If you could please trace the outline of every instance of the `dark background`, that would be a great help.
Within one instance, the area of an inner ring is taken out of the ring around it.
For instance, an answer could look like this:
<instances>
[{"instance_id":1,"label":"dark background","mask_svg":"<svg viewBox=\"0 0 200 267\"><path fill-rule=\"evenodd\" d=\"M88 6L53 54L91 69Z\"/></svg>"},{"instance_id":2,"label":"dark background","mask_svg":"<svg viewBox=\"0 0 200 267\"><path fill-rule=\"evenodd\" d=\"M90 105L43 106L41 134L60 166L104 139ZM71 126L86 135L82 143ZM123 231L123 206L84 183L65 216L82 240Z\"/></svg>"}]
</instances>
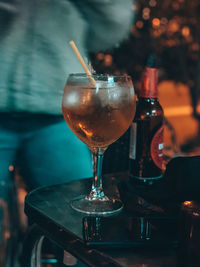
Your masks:
<instances>
[{"instance_id":1,"label":"dark background","mask_svg":"<svg viewBox=\"0 0 200 267\"><path fill-rule=\"evenodd\" d=\"M130 32L129 38L122 43L118 48L104 52L92 55L92 62L95 70L100 73L106 72L111 73L125 72L132 76L136 91L138 91L141 74L149 56L153 53L156 57L156 62L159 69L159 81L169 79L178 82L182 82L188 85L190 89L194 104L199 96L200 76L200 59L199 55L200 51L200 0L136 0L133 5L133 10L135 17Z\"/></svg>"}]
</instances>

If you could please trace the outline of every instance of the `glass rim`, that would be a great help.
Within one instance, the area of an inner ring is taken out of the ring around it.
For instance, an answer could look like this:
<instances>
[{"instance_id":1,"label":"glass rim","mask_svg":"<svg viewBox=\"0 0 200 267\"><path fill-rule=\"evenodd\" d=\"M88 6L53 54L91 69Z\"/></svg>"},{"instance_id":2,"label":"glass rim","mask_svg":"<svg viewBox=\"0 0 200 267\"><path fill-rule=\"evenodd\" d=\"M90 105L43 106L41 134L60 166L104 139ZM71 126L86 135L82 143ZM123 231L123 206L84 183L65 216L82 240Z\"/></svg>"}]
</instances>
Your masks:
<instances>
[{"instance_id":1,"label":"glass rim","mask_svg":"<svg viewBox=\"0 0 200 267\"><path fill-rule=\"evenodd\" d=\"M117 74L101 73L92 73L92 74L88 76L87 74L83 72L84 73L69 73L68 77L74 77L87 78L91 77L98 78L98 77L100 78L107 77L122 78L127 78L132 79L132 77L128 74L121 74L123 73Z\"/></svg>"}]
</instances>

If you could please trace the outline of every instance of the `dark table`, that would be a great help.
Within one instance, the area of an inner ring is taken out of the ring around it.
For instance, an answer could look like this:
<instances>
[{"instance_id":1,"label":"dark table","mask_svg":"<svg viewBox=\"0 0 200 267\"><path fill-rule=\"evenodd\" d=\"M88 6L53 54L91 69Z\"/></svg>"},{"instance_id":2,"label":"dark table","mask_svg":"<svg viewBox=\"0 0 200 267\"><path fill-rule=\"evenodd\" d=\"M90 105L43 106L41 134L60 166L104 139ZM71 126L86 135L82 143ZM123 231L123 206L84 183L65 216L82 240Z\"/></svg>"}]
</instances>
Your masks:
<instances>
[{"instance_id":1,"label":"dark table","mask_svg":"<svg viewBox=\"0 0 200 267\"><path fill-rule=\"evenodd\" d=\"M155 194L151 192L158 189L145 189L138 185L138 193L131 190L135 187L129 183L129 177L128 173L119 173L114 175L105 175L103 181L104 190L107 195L112 194L120 196L124 203L124 208L122 212L114 216L102 218L89 217L75 211L70 206L70 200L78 195L88 193L91 187L92 179L85 179L63 184L39 188L29 193L25 200L25 212L30 220L39 227L40 232L35 239L35 246L32 257L33 266L38 266L39 252L43 236L49 238L64 250L69 252L89 266L108 266L161 267L168 266L172 267L177 266L177 219L171 211L168 206L162 205L162 197L160 206L155 200ZM147 198L141 194L142 190L150 196Z\"/></svg>"}]
</instances>

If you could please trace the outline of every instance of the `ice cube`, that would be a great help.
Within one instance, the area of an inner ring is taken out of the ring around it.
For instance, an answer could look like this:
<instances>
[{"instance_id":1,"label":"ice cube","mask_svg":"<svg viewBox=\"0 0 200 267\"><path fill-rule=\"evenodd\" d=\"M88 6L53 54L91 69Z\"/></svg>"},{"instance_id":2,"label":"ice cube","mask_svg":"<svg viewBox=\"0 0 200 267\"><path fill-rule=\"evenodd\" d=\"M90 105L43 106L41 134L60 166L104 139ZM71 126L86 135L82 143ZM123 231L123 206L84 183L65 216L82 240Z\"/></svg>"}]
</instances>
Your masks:
<instances>
[{"instance_id":1,"label":"ice cube","mask_svg":"<svg viewBox=\"0 0 200 267\"><path fill-rule=\"evenodd\" d=\"M71 92L69 93L64 95L63 100L63 105L66 106L70 107L75 106L78 104L79 104L79 95L74 91L75 92Z\"/></svg>"}]
</instances>

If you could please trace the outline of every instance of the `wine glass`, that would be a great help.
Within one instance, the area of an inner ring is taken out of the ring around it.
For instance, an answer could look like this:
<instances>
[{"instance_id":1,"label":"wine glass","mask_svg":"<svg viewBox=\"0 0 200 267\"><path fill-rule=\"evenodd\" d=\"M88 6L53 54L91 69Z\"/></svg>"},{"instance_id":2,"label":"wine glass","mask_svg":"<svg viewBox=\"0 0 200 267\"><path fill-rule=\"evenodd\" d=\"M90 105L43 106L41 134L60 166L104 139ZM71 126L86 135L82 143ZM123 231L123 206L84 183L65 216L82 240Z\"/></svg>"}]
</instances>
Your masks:
<instances>
[{"instance_id":1,"label":"wine glass","mask_svg":"<svg viewBox=\"0 0 200 267\"><path fill-rule=\"evenodd\" d=\"M62 105L63 116L66 122L75 135L86 144L87 144L91 151L93 156L93 171L94 177L91 192L85 196L80 196L72 200L71 203L72 208L80 212L91 215L105 216L114 214L122 209L123 205L120 199L113 197L109 197L104 194L102 183L102 171L103 155L108 146L124 134L129 127L134 117L136 107L135 94L132 82L131 77L127 75L117 75L93 74L92 77L85 74L79 74L77 73L69 75L64 91Z\"/></svg>"}]
</instances>

